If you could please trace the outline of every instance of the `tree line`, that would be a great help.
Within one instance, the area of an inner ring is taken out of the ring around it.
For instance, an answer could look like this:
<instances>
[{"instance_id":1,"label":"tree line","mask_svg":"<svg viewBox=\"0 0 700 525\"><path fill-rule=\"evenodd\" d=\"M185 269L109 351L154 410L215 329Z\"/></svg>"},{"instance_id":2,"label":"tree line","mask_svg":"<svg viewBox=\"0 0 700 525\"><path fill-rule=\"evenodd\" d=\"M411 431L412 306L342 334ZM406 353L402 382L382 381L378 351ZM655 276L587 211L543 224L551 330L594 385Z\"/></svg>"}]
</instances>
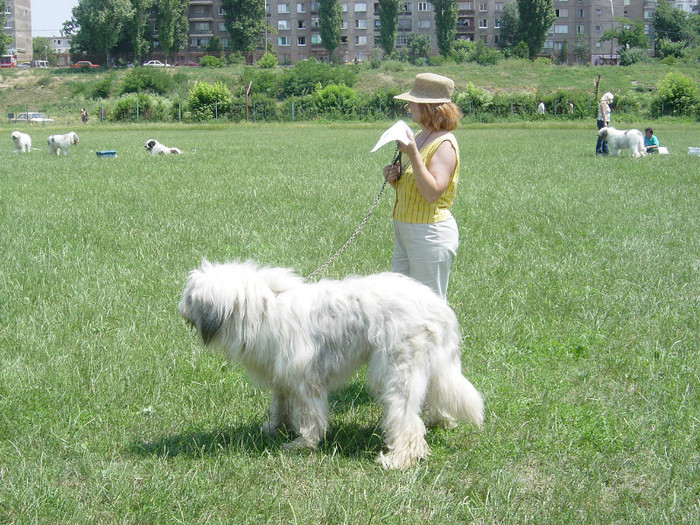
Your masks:
<instances>
[{"instance_id":1,"label":"tree line","mask_svg":"<svg viewBox=\"0 0 700 525\"><path fill-rule=\"evenodd\" d=\"M189 0L81 0L73 9L71 19L62 24L64 34L71 37L71 53L77 55L103 57L108 65L114 56L133 56L136 64L149 54L155 38L165 57L187 46L188 30L187 12ZM229 36L229 46L227 51L244 53L267 48L264 41L265 27L265 0L223 0L224 24ZM542 48L548 30L554 20L553 0L517 0L517 23L513 37L527 45L528 55L534 57ZM441 56L448 57L452 54L455 43L458 6L456 0L432 0L437 44ZM319 0L319 30L322 44L332 59L341 42L342 8L339 0ZM399 15L403 0L378 0L380 27L378 44L386 56L394 55ZM223 51L214 36L211 51ZM150 20L155 20L156 32Z\"/></svg>"}]
</instances>

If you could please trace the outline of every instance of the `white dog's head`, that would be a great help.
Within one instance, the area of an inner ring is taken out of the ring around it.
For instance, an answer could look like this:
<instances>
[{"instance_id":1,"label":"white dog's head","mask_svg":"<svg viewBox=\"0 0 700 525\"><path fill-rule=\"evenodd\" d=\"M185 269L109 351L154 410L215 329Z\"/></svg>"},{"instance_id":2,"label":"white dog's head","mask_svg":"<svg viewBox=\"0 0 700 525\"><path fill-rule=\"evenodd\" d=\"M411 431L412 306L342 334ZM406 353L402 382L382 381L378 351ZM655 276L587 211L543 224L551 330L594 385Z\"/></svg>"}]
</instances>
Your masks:
<instances>
[{"instance_id":1,"label":"white dog's head","mask_svg":"<svg viewBox=\"0 0 700 525\"><path fill-rule=\"evenodd\" d=\"M600 129L598 133L598 137L602 139L608 139L609 129L612 129L608 127L604 127Z\"/></svg>"},{"instance_id":2,"label":"white dog's head","mask_svg":"<svg viewBox=\"0 0 700 525\"><path fill-rule=\"evenodd\" d=\"M21 132L17 131L13 131L11 134L11 137L15 144L18 144L23 134Z\"/></svg>"},{"instance_id":3,"label":"white dog's head","mask_svg":"<svg viewBox=\"0 0 700 525\"><path fill-rule=\"evenodd\" d=\"M149 151L151 151L158 145L158 141L157 141L153 139L148 139L145 144L145 148Z\"/></svg>"},{"instance_id":4,"label":"white dog's head","mask_svg":"<svg viewBox=\"0 0 700 525\"><path fill-rule=\"evenodd\" d=\"M70 132L65 135L68 137L71 144L76 145L79 143L79 139L78 135L74 132Z\"/></svg>"}]
</instances>

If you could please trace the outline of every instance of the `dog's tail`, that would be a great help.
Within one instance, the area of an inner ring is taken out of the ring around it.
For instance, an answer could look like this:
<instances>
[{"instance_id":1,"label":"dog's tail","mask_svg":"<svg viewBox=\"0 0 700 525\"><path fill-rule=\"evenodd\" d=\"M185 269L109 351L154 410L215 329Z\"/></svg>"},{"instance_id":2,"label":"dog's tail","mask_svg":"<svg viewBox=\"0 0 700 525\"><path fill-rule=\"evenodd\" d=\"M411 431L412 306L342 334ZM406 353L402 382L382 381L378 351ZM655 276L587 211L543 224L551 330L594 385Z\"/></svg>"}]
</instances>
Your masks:
<instances>
[{"instance_id":1,"label":"dog's tail","mask_svg":"<svg viewBox=\"0 0 700 525\"><path fill-rule=\"evenodd\" d=\"M428 402L434 406L442 414L458 420L470 422L479 426L483 423L484 415L484 403L482 397L470 381L462 375L460 361L457 349L451 352L446 347L435 351L432 355L432 375Z\"/></svg>"}]
</instances>

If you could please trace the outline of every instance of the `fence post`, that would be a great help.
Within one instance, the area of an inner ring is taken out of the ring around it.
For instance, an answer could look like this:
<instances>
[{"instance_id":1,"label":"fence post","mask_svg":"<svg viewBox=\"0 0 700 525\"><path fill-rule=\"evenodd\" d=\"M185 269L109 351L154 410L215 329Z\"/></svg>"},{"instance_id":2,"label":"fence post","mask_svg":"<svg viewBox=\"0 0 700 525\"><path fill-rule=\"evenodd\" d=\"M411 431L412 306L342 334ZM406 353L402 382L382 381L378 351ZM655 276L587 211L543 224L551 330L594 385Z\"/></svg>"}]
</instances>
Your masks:
<instances>
[{"instance_id":1,"label":"fence post","mask_svg":"<svg viewBox=\"0 0 700 525\"><path fill-rule=\"evenodd\" d=\"M182 103L178 102L178 122L180 122L182 121L181 116L181 104Z\"/></svg>"},{"instance_id":2,"label":"fence post","mask_svg":"<svg viewBox=\"0 0 700 525\"><path fill-rule=\"evenodd\" d=\"M218 119L218 100L215 100L215 119Z\"/></svg>"},{"instance_id":3,"label":"fence post","mask_svg":"<svg viewBox=\"0 0 700 525\"><path fill-rule=\"evenodd\" d=\"M291 106L291 120L294 121L295 119L295 108L294 101L292 101Z\"/></svg>"},{"instance_id":4,"label":"fence post","mask_svg":"<svg viewBox=\"0 0 700 525\"><path fill-rule=\"evenodd\" d=\"M137 98L136 103L136 123L140 122L139 121L139 103Z\"/></svg>"}]
</instances>

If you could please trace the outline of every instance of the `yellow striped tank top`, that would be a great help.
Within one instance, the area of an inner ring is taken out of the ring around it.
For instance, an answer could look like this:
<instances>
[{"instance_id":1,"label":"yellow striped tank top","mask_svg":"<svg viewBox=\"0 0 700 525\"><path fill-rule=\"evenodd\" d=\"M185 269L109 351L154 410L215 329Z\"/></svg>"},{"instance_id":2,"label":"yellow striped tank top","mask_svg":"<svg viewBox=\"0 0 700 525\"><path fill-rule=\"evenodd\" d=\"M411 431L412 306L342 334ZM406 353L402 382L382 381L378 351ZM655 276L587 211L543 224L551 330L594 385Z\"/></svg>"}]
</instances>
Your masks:
<instances>
[{"instance_id":1,"label":"yellow striped tank top","mask_svg":"<svg viewBox=\"0 0 700 525\"><path fill-rule=\"evenodd\" d=\"M412 165L404 159L403 173L396 186L396 197L392 217L396 220L408 223L437 223L448 219L452 216L449 208L454 200L458 183L460 158L458 145L456 139L451 132L435 139L420 150L420 155L425 165L429 166L430 160L440 145L445 141L449 141L456 152L456 163L448 184L442 195L434 203L428 203L421 195L416 185Z\"/></svg>"}]
</instances>

